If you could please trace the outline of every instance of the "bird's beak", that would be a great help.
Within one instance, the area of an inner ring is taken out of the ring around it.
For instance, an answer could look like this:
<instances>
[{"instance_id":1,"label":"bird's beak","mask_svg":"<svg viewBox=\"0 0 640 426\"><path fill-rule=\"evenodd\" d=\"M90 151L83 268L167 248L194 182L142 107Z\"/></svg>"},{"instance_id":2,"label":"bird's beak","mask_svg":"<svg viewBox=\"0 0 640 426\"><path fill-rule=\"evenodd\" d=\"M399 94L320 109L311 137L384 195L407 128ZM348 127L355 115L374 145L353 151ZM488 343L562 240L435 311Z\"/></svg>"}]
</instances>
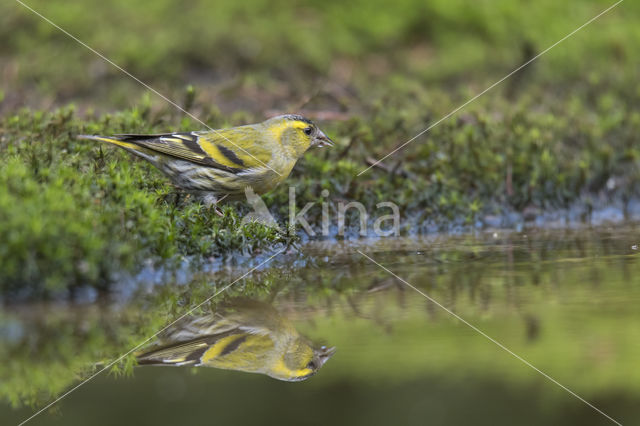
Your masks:
<instances>
[{"instance_id":1,"label":"bird's beak","mask_svg":"<svg viewBox=\"0 0 640 426\"><path fill-rule=\"evenodd\" d=\"M334 347L326 348L328 347L324 346L320 348L318 356L321 366L336 353L336 348Z\"/></svg>"},{"instance_id":2,"label":"bird's beak","mask_svg":"<svg viewBox=\"0 0 640 426\"><path fill-rule=\"evenodd\" d=\"M334 146L334 144L332 140L325 135L322 131L318 130L318 133L314 140L314 146L321 147L330 146L328 147Z\"/></svg>"}]
</instances>

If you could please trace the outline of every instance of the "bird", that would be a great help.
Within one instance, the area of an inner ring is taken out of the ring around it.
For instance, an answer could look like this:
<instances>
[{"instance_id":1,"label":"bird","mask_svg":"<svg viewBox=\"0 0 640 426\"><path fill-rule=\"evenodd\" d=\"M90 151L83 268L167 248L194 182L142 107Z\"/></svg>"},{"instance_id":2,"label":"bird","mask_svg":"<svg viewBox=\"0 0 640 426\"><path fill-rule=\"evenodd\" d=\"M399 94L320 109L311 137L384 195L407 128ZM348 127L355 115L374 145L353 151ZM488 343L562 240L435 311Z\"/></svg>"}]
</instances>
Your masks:
<instances>
[{"instance_id":1,"label":"bird","mask_svg":"<svg viewBox=\"0 0 640 426\"><path fill-rule=\"evenodd\" d=\"M224 198L240 199L248 188L261 195L271 191L288 177L299 158L311 147L333 146L333 141L309 119L297 114L284 114L259 123L223 129L159 134L121 134L112 136L90 135L77 135L81 139L104 142L118 146L151 163L167 176L176 187L201 196L206 205L215 205Z\"/></svg>"},{"instance_id":2,"label":"bird","mask_svg":"<svg viewBox=\"0 0 640 426\"><path fill-rule=\"evenodd\" d=\"M202 366L264 374L279 380L292 382L305 380L316 374L319 370L336 351L335 347L316 347L296 330L291 322L270 305L255 300L241 299L229 303L221 309L213 313L186 317L164 331L152 348L136 354L138 365Z\"/></svg>"}]
</instances>

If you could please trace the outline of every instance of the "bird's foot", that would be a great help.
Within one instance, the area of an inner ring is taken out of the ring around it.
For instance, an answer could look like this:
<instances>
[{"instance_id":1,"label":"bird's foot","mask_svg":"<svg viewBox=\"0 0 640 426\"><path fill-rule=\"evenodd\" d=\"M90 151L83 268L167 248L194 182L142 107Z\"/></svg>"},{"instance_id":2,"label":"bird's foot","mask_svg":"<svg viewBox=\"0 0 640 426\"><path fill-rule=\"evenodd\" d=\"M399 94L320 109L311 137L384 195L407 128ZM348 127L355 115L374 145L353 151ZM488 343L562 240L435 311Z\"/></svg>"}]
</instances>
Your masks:
<instances>
[{"instance_id":1,"label":"bird's foot","mask_svg":"<svg viewBox=\"0 0 640 426\"><path fill-rule=\"evenodd\" d=\"M212 209L218 216L223 217L224 215L222 211L218 208L218 204L226 198L227 198L228 194L226 194L219 198L217 198L215 194L211 193L204 193L200 195L200 196L203 203L207 208Z\"/></svg>"}]
</instances>

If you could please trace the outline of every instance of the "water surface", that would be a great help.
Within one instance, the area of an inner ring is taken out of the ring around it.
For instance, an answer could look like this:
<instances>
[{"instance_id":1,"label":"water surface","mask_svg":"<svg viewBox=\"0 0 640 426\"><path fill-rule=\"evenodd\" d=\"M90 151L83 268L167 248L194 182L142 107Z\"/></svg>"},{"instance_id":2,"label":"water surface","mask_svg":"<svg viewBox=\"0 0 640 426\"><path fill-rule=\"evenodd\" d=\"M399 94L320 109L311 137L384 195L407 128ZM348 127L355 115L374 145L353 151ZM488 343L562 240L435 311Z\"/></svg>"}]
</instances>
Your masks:
<instances>
[{"instance_id":1,"label":"water surface","mask_svg":"<svg viewBox=\"0 0 640 426\"><path fill-rule=\"evenodd\" d=\"M133 355L119 367L127 374L102 374L32 421L32 424L121 424L391 424L435 424L524 425L553 424L600 425L615 424L440 307L442 305L623 424L640 423L640 270L637 227L625 227L546 232L498 233L459 236L341 242L313 242L283 256L270 267L261 268L188 317L212 318L240 301L262 307L257 314L236 315L234 328L246 330L267 329L275 342L298 336L313 349L336 347L335 354L300 381L293 382L257 362L286 356L287 344L271 359L258 349L228 340L217 352L242 356L245 369L220 358L214 366L136 366ZM0 332L4 365L0 368L1 424L18 423L51 398L129 349L242 273L234 269L196 275L192 282L180 285L170 281L143 291L124 302L111 295L85 305L60 304L3 308ZM208 321L209 329L168 330L186 341L221 332ZM361 255L359 249L428 296L424 296ZM156 338L142 349L159 347ZM219 334L211 343L221 342Z\"/></svg>"}]
</instances>

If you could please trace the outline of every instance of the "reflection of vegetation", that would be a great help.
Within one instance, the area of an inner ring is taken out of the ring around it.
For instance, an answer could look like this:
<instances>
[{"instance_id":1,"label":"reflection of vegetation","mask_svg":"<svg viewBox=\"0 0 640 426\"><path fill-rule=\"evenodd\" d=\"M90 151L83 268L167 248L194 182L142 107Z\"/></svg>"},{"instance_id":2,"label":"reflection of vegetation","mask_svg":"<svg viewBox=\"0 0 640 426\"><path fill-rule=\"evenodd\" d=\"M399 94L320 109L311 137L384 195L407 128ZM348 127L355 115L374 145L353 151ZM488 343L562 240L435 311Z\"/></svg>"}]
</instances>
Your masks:
<instances>
[{"instance_id":1,"label":"reflection of vegetation","mask_svg":"<svg viewBox=\"0 0 640 426\"><path fill-rule=\"evenodd\" d=\"M33 7L183 104L212 127L262 120L265 112L306 109L311 116L330 118L322 125L338 142L336 149L308 155L287 182L297 187L299 209L328 189L333 200L360 200L372 211L380 200L397 202L410 232L449 226L497 223L493 217L516 211L521 221L545 210L580 205L585 218L597 204L619 199L623 207L640 189L640 153L636 141L640 124L636 75L638 30L630 16L638 13L638 4L626 2L490 94L473 103L465 112L445 122L388 162L386 170L378 168L356 179L370 157L378 157L417 132L604 8L600 1L475 2L402 0L390 11L386 2L310 2L221 1L213 7L203 1L175 14L174 2L83 2L72 6L34 0ZM156 171L115 150L73 140L77 133L151 132L202 128L172 108L144 99L131 108L142 89L26 10L11 2L0 5L0 32L4 41L0 53L8 65L2 75L0 134L0 227L1 289L24 297L58 293L82 284L102 289L111 285L114 271L135 270L146 259L173 259L186 255L201 259L240 250L250 252L278 245L285 237L261 226L237 227L244 205L229 206L223 219L176 193ZM288 217L287 187L269 194L266 202L284 218ZM24 104L46 109L71 99L78 104L51 112L17 111ZM320 208L310 211L309 222L319 224ZM124 110L113 114L93 113L116 107Z\"/></svg>"},{"instance_id":2,"label":"reflection of vegetation","mask_svg":"<svg viewBox=\"0 0 640 426\"><path fill-rule=\"evenodd\" d=\"M34 405L42 403L57 395L81 378L98 369L95 363L118 355L118 351L138 343L139 336L151 332L146 327L160 327L159 323L147 322L147 315L118 314L109 310L76 308L69 310L62 307L53 307L49 309L34 309L29 312L21 311L13 313L5 312L0 318L0 354L5 360L0 367L0 398L10 401L13 406L24 404ZM131 359L126 363L117 367L131 369ZM118 320L114 320L114 314L118 315Z\"/></svg>"},{"instance_id":3,"label":"reflection of vegetation","mask_svg":"<svg viewBox=\"0 0 640 426\"><path fill-rule=\"evenodd\" d=\"M619 234L603 234L595 238L587 232L521 236L483 240L463 237L422 241L406 240L393 244L379 240L366 250L379 261L529 361L585 397L599 397L614 392L640 396L640 372L636 367L640 343L639 314L640 288L636 284L640 268L638 257L626 252L626 236L635 234L631 229ZM516 387L544 380L432 304L394 281L385 273L349 253L318 251L305 268L292 269L282 265L260 271L229 289L228 299L247 294L257 300L268 301L304 335L321 338L341 349L329 368L311 382L319 384L343 380L403 382L421 376L440 376L449 381L472 377L499 378ZM16 404L41 402L63 391L78 379L125 352L206 297L231 280L220 273L214 277L198 277L185 286L163 285L150 295L134 297L126 306L115 307L33 310L26 312L4 312L0 328L0 358L0 397ZM278 315L259 310L230 312L227 324L238 322L258 324L269 330L280 329ZM197 333L186 322L163 338L181 340ZM219 304L194 313L195 318L206 319L223 307ZM135 359L131 356L117 371L135 373ZM197 320L191 325L221 327L217 323ZM327 253L332 256L328 262L321 261Z\"/></svg>"},{"instance_id":4,"label":"reflection of vegetation","mask_svg":"<svg viewBox=\"0 0 640 426\"><path fill-rule=\"evenodd\" d=\"M291 381L300 381L311 377L334 354L334 348L314 348L308 340L300 335L292 324L269 305L248 301L237 301L212 314L194 317L187 317L165 331L158 342L158 346L138 355L138 364L146 365L204 366L264 374L280 380Z\"/></svg>"}]
</instances>

